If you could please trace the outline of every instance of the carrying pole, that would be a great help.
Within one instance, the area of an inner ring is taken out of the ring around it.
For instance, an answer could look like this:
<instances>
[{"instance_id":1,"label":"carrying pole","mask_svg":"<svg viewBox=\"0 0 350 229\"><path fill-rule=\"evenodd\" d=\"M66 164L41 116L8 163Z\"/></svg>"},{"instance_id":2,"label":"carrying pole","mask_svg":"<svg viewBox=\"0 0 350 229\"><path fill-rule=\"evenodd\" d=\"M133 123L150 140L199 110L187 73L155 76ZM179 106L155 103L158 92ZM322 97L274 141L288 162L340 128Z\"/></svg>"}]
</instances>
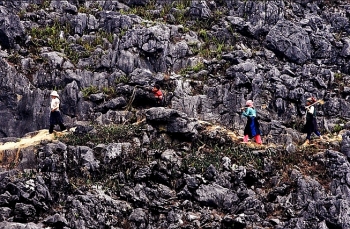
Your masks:
<instances>
[{"instance_id":1,"label":"carrying pole","mask_svg":"<svg viewBox=\"0 0 350 229\"><path fill-rule=\"evenodd\" d=\"M324 100L320 99L322 100L318 100L312 104L304 107L307 108L305 109L309 108L309 107L319 103L319 104L323 105L324 104Z\"/></svg>"}]
</instances>

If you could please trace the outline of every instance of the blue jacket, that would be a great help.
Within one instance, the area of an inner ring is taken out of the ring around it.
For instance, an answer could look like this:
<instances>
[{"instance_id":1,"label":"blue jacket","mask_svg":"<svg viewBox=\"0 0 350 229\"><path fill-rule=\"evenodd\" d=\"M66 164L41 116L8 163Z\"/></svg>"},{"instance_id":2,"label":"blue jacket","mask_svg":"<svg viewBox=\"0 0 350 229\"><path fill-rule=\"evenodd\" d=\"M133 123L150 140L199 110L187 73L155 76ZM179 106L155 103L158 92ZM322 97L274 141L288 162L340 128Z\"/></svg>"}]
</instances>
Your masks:
<instances>
[{"instance_id":1,"label":"blue jacket","mask_svg":"<svg viewBox=\"0 0 350 229\"><path fill-rule=\"evenodd\" d=\"M242 112L242 116L247 117L256 117L256 110L253 108L249 107L247 108Z\"/></svg>"}]
</instances>

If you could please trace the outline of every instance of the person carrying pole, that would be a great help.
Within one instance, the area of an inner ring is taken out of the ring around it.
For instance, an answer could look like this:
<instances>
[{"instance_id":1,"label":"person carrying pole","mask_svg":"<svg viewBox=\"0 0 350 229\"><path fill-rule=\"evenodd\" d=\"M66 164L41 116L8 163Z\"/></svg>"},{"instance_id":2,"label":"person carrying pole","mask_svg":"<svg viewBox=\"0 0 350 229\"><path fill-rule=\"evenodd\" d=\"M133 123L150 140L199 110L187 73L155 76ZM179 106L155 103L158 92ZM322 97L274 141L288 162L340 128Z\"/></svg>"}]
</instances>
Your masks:
<instances>
[{"instance_id":1,"label":"person carrying pole","mask_svg":"<svg viewBox=\"0 0 350 229\"><path fill-rule=\"evenodd\" d=\"M318 129L317 122L316 118L317 114L316 110L314 106L317 102L317 100L313 97L311 97L306 100L306 107L305 105L306 113L306 122L304 126L303 132L307 134L305 143L303 144L309 144L311 139L311 134L314 133L322 139L322 137Z\"/></svg>"},{"instance_id":2,"label":"person carrying pole","mask_svg":"<svg viewBox=\"0 0 350 229\"><path fill-rule=\"evenodd\" d=\"M259 127L259 123L256 117L256 111L252 100L248 100L246 101L246 105L243 109L242 107L242 116L247 118L247 122L244 131L244 135L243 142L246 143L247 143L249 138L255 138L255 142L258 144L262 144L261 136L261 132Z\"/></svg>"}]
</instances>

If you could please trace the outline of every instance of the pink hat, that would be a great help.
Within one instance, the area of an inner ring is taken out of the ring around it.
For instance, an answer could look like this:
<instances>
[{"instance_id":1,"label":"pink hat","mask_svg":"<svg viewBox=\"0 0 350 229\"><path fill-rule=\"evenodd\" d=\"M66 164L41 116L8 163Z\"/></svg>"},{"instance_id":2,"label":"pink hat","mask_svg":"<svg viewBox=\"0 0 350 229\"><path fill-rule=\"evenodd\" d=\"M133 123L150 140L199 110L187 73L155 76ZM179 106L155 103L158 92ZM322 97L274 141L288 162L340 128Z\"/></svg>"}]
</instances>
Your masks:
<instances>
[{"instance_id":1,"label":"pink hat","mask_svg":"<svg viewBox=\"0 0 350 229\"><path fill-rule=\"evenodd\" d=\"M253 105L253 101L251 100L247 100L246 102L246 106L251 107L255 106Z\"/></svg>"}]
</instances>

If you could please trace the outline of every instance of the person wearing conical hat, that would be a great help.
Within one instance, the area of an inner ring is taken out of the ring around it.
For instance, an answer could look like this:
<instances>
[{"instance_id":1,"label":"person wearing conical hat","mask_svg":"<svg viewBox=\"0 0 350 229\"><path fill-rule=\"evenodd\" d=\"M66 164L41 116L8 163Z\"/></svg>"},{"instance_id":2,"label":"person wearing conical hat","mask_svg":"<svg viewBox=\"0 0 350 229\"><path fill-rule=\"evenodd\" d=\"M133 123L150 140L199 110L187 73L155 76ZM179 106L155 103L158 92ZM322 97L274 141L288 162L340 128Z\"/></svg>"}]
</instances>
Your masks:
<instances>
[{"instance_id":1,"label":"person wearing conical hat","mask_svg":"<svg viewBox=\"0 0 350 229\"><path fill-rule=\"evenodd\" d=\"M246 102L246 106L244 107L242 112L242 116L247 118L247 122L244 131L244 135L243 142L246 143L248 142L249 137L252 138L254 137L257 144L262 144L261 136L261 132L259 127L259 123L256 117L256 111L252 100L247 100Z\"/></svg>"},{"instance_id":2,"label":"person wearing conical hat","mask_svg":"<svg viewBox=\"0 0 350 229\"><path fill-rule=\"evenodd\" d=\"M59 96L57 92L58 91L52 91L50 95L51 99L50 108L51 112L50 113L50 122L49 133L52 134L55 125L59 125L61 131L63 131L67 129L63 123L63 120L59 109L60 103Z\"/></svg>"},{"instance_id":3,"label":"person wearing conical hat","mask_svg":"<svg viewBox=\"0 0 350 229\"><path fill-rule=\"evenodd\" d=\"M311 134L314 133L322 139L322 137L318 129L317 122L316 118L317 114L315 107L313 105L317 100L313 97L309 97L311 98L307 98L306 103L306 107L305 105L306 111L306 122L304 126L303 132L307 134L305 143L303 144L309 144L311 139Z\"/></svg>"}]
</instances>

